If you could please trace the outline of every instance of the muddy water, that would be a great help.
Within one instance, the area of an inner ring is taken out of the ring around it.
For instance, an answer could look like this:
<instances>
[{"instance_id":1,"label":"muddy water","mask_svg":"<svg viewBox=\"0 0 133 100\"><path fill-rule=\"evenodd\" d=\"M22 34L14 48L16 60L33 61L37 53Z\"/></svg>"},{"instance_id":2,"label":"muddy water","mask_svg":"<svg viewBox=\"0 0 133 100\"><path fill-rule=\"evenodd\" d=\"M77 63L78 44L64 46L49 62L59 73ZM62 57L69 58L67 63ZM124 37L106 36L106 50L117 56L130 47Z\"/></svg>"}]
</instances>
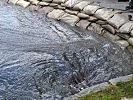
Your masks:
<instances>
[{"instance_id":1,"label":"muddy water","mask_svg":"<svg viewBox=\"0 0 133 100\"><path fill-rule=\"evenodd\" d=\"M61 100L65 97L73 94L80 91L85 88L92 85L107 81L111 78L128 74L133 73L132 55L127 52L123 50L118 46L115 45L103 38L94 33L88 31L84 31L81 29L77 29L74 27L67 26L66 24L49 19L35 12L30 12L27 10L17 6L9 5L2 1L0 1L0 100L57 100Z\"/></svg>"}]
</instances>

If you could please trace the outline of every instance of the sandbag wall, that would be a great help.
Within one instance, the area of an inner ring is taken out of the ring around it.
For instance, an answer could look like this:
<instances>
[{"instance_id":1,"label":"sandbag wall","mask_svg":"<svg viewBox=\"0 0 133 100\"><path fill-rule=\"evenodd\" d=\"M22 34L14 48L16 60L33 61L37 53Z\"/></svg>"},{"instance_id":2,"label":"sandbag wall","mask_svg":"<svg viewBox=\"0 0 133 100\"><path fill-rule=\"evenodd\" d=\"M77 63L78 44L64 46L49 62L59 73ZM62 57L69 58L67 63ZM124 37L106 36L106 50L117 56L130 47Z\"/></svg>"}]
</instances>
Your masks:
<instances>
[{"instance_id":1,"label":"sandbag wall","mask_svg":"<svg viewBox=\"0 0 133 100\"><path fill-rule=\"evenodd\" d=\"M132 54L133 52L133 21L131 21L127 18L122 15L121 12L121 11L116 10L102 7L98 5L93 2L86 1L80 0L8 0L8 3L16 4L28 9L31 11L37 11L44 15L45 15L51 18L65 22L71 25L71 26L75 26L83 28L103 36L104 37L112 41L121 45L125 48L127 48Z\"/></svg>"}]
</instances>

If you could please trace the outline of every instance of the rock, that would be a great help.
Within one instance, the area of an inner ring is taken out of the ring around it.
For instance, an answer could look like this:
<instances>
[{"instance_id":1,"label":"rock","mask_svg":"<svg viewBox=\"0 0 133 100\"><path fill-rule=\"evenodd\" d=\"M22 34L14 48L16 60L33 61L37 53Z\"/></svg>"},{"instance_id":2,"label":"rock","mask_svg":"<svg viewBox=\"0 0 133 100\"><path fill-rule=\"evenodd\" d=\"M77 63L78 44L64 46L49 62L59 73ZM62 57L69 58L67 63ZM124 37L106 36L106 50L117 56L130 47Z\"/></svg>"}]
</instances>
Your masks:
<instances>
[{"instance_id":1,"label":"rock","mask_svg":"<svg viewBox=\"0 0 133 100\"><path fill-rule=\"evenodd\" d=\"M43 6L47 6L51 3L43 2L39 2L38 5Z\"/></svg>"},{"instance_id":2,"label":"rock","mask_svg":"<svg viewBox=\"0 0 133 100\"><path fill-rule=\"evenodd\" d=\"M122 14L115 14L113 17L108 20L109 24L110 24L118 29L120 28L118 27L120 27L124 24L128 22L129 20L125 18L122 16L120 15Z\"/></svg>"},{"instance_id":3,"label":"rock","mask_svg":"<svg viewBox=\"0 0 133 100\"><path fill-rule=\"evenodd\" d=\"M77 4L83 0L68 0L65 4L66 7L72 8L73 7Z\"/></svg>"},{"instance_id":4,"label":"rock","mask_svg":"<svg viewBox=\"0 0 133 100\"><path fill-rule=\"evenodd\" d=\"M99 9L95 12L95 16L100 19L105 20L107 20L111 18L114 14L118 13L118 11L113 11L112 9L102 8L103 9Z\"/></svg>"},{"instance_id":5,"label":"rock","mask_svg":"<svg viewBox=\"0 0 133 100\"><path fill-rule=\"evenodd\" d=\"M124 76L123 76L109 80L109 82L113 85L115 85L119 82L127 82L132 80L133 78L133 74L130 75Z\"/></svg>"},{"instance_id":6,"label":"rock","mask_svg":"<svg viewBox=\"0 0 133 100\"><path fill-rule=\"evenodd\" d=\"M84 29L85 29L92 23L87 20L81 20L75 25Z\"/></svg>"},{"instance_id":7,"label":"rock","mask_svg":"<svg viewBox=\"0 0 133 100\"><path fill-rule=\"evenodd\" d=\"M103 8L97 5L89 5L87 6L82 10L85 12L85 13L90 15L95 14L95 13L98 9Z\"/></svg>"},{"instance_id":8,"label":"rock","mask_svg":"<svg viewBox=\"0 0 133 100\"><path fill-rule=\"evenodd\" d=\"M82 13L78 13L77 16L83 19L89 18L89 15Z\"/></svg>"},{"instance_id":9,"label":"rock","mask_svg":"<svg viewBox=\"0 0 133 100\"><path fill-rule=\"evenodd\" d=\"M107 32L103 34L103 38L104 37L112 41L116 41L121 39L119 36L111 34L112 33Z\"/></svg>"},{"instance_id":10,"label":"rock","mask_svg":"<svg viewBox=\"0 0 133 100\"><path fill-rule=\"evenodd\" d=\"M122 33L130 33L133 28L133 21L130 21L126 23L120 27L119 31Z\"/></svg>"},{"instance_id":11,"label":"rock","mask_svg":"<svg viewBox=\"0 0 133 100\"><path fill-rule=\"evenodd\" d=\"M66 0L54 0L51 2L59 4L61 3L65 3Z\"/></svg>"},{"instance_id":12,"label":"rock","mask_svg":"<svg viewBox=\"0 0 133 100\"><path fill-rule=\"evenodd\" d=\"M41 8L39 6L31 5L26 8L30 11L37 11Z\"/></svg>"},{"instance_id":13,"label":"rock","mask_svg":"<svg viewBox=\"0 0 133 100\"><path fill-rule=\"evenodd\" d=\"M40 13L44 15L46 15L55 9L52 7L44 7L38 10L39 12Z\"/></svg>"},{"instance_id":14,"label":"rock","mask_svg":"<svg viewBox=\"0 0 133 100\"><path fill-rule=\"evenodd\" d=\"M133 46L128 46L127 49L130 53L133 53Z\"/></svg>"},{"instance_id":15,"label":"rock","mask_svg":"<svg viewBox=\"0 0 133 100\"><path fill-rule=\"evenodd\" d=\"M25 8L29 6L30 4L31 3L23 0L19 0L16 4Z\"/></svg>"},{"instance_id":16,"label":"rock","mask_svg":"<svg viewBox=\"0 0 133 100\"><path fill-rule=\"evenodd\" d=\"M74 10L83 10L84 8L85 7L93 2L86 1L82 1L80 2L73 7Z\"/></svg>"},{"instance_id":17,"label":"rock","mask_svg":"<svg viewBox=\"0 0 133 100\"><path fill-rule=\"evenodd\" d=\"M79 21L79 17L78 17L74 15L72 15L65 13L64 15L59 18L62 20L62 21L67 23L72 26L76 26L74 25Z\"/></svg>"},{"instance_id":18,"label":"rock","mask_svg":"<svg viewBox=\"0 0 133 100\"><path fill-rule=\"evenodd\" d=\"M63 16L65 13L63 10L55 9L49 13L48 14L47 16L51 18L59 20L59 17Z\"/></svg>"},{"instance_id":19,"label":"rock","mask_svg":"<svg viewBox=\"0 0 133 100\"><path fill-rule=\"evenodd\" d=\"M8 3L14 4L14 5L20 0L8 0Z\"/></svg>"},{"instance_id":20,"label":"rock","mask_svg":"<svg viewBox=\"0 0 133 100\"><path fill-rule=\"evenodd\" d=\"M104 28L113 34L115 34L115 30L112 26L108 24L109 25L102 25L103 29Z\"/></svg>"},{"instance_id":21,"label":"rock","mask_svg":"<svg viewBox=\"0 0 133 100\"><path fill-rule=\"evenodd\" d=\"M125 48L129 46L129 43L125 40L120 40L116 41L116 43L121 45L121 46L125 47Z\"/></svg>"},{"instance_id":22,"label":"rock","mask_svg":"<svg viewBox=\"0 0 133 100\"><path fill-rule=\"evenodd\" d=\"M128 40L129 43L132 47L133 45L133 37L130 37Z\"/></svg>"},{"instance_id":23,"label":"rock","mask_svg":"<svg viewBox=\"0 0 133 100\"><path fill-rule=\"evenodd\" d=\"M37 5L39 2L38 0L28 0L32 3L31 4Z\"/></svg>"},{"instance_id":24,"label":"rock","mask_svg":"<svg viewBox=\"0 0 133 100\"><path fill-rule=\"evenodd\" d=\"M79 11L75 11L66 9L65 11L70 14L72 14L77 15Z\"/></svg>"}]
</instances>

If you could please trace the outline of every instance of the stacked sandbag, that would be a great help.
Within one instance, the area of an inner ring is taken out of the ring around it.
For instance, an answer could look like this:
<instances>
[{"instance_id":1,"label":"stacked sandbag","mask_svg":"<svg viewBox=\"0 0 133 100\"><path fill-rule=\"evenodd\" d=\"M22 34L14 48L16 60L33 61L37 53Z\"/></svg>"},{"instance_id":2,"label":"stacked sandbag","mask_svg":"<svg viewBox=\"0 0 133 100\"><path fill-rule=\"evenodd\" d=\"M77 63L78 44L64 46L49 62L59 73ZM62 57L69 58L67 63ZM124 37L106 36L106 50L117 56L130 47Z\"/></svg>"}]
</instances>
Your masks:
<instances>
[{"instance_id":1,"label":"stacked sandbag","mask_svg":"<svg viewBox=\"0 0 133 100\"><path fill-rule=\"evenodd\" d=\"M40 0L8 0L8 3L16 4L21 6L25 8L27 7L30 11L37 11L41 13L41 14L54 19L63 21L63 22L67 23L72 26L75 26L92 31L95 33L97 33L110 40L116 43L121 45L126 48L131 52L133 52L133 21L129 21L128 17L123 16L122 12L120 10L116 10L102 7L99 5L95 3L95 5L93 2L80 0Z\"/></svg>"}]
</instances>

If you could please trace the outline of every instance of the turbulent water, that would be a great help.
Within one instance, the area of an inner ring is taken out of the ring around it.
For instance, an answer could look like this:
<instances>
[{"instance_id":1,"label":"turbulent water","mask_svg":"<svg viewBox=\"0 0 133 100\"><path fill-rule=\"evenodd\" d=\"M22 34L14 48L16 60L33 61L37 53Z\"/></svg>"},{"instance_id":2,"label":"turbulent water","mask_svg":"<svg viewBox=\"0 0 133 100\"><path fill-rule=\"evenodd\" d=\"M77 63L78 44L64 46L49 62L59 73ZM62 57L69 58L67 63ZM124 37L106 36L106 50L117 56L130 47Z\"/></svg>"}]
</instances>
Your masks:
<instances>
[{"instance_id":1,"label":"turbulent water","mask_svg":"<svg viewBox=\"0 0 133 100\"><path fill-rule=\"evenodd\" d=\"M8 5L4 1L0 1L0 100L58 100L62 100L63 98L76 93L87 87L103 82L107 81L112 78L129 74L133 72L133 62L132 55L127 52L109 41L94 33L73 27L68 26L65 24L47 18L35 12L31 12L18 6Z\"/></svg>"}]
</instances>

